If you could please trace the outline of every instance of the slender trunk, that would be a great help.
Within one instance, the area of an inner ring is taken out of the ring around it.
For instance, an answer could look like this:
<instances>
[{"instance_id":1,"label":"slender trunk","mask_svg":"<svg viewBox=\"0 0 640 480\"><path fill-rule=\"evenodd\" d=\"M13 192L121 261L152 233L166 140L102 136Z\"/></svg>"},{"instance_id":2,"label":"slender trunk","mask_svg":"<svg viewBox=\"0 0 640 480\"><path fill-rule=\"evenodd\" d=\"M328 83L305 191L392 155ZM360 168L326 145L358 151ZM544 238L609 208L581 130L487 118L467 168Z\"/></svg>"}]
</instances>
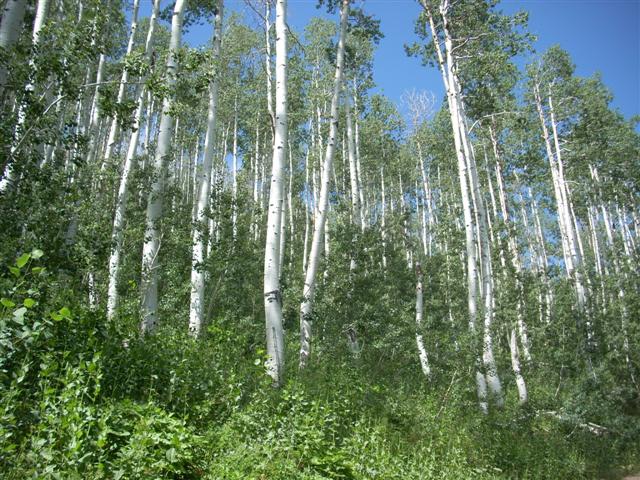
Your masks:
<instances>
[{"instance_id":1,"label":"slender trunk","mask_svg":"<svg viewBox=\"0 0 640 480\"><path fill-rule=\"evenodd\" d=\"M117 113L112 119L107 140L106 149L103 156L101 167L103 170L107 167L114 149L119 128L118 118ZM134 0L132 16L128 43L125 57L131 54L133 50L135 35L137 30L139 5L140 0ZM117 103L120 104L124 101L126 88L129 78L129 72L127 68L123 66L117 97Z\"/></svg>"},{"instance_id":2,"label":"slender trunk","mask_svg":"<svg viewBox=\"0 0 640 480\"><path fill-rule=\"evenodd\" d=\"M265 0L265 62L267 97L267 110L270 117L272 133L275 135L275 116L273 104L273 82L271 60L272 60L271 39L270 33L271 29L271 0Z\"/></svg>"},{"instance_id":3,"label":"slender trunk","mask_svg":"<svg viewBox=\"0 0 640 480\"><path fill-rule=\"evenodd\" d=\"M204 323L204 311L205 271L203 263L205 259L207 228L206 214L209 204L214 150L216 139L218 95L220 77L218 63L221 49L223 6L223 0L218 0L214 24L213 55L212 62L214 73L209 85L209 100L207 122L202 169L198 177L198 185L196 189L197 200L196 204L195 219L192 231L192 257L189 332L193 337L199 337Z\"/></svg>"},{"instance_id":4,"label":"slender trunk","mask_svg":"<svg viewBox=\"0 0 640 480\"><path fill-rule=\"evenodd\" d=\"M288 211L288 205L286 199L288 187L283 178L283 193L281 214L280 231L280 235L279 239L280 243L279 250L279 282L282 278L282 271L284 266L284 262L286 250L286 228L287 226L286 219Z\"/></svg>"},{"instance_id":5,"label":"slender trunk","mask_svg":"<svg viewBox=\"0 0 640 480\"><path fill-rule=\"evenodd\" d=\"M87 150L86 161L88 165L92 164L95 158L98 142L96 141L99 134L97 129L100 118L100 108L99 104L100 86L104 79L104 74L106 59L105 54L100 54L98 62L98 66L96 72L96 85L90 109L90 118L88 131L89 143ZM47 162L49 159L45 159Z\"/></svg>"},{"instance_id":6,"label":"slender trunk","mask_svg":"<svg viewBox=\"0 0 640 480\"><path fill-rule=\"evenodd\" d=\"M259 180L259 172L260 146L259 141L260 137L259 132L260 118L258 114L256 123L254 153L252 164L253 181L252 190L253 198L252 219L251 226L254 242L257 242L259 229L258 223L259 211L258 204L259 206L259 196L258 192Z\"/></svg>"},{"instance_id":7,"label":"slender trunk","mask_svg":"<svg viewBox=\"0 0 640 480\"><path fill-rule=\"evenodd\" d=\"M352 225L357 229L363 230L364 226L361 220L361 212L360 195L358 182L356 157L354 140L353 123L351 115L350 102L348 98L345 103L346 109L347 139L347 143L350 185L351 213ZM355 255L355 251L351 252L351 263L350 268L352 271L356 269ZM354 230L352 241L352 249L354 249L357 241L357 235Z\"/></svg>"},{"instance_id":8,"label":"slender trunk","mask_svg":"<svg viewBox=\"0 0 640 480\"><path fill-rule=\"evenodd\" d=\"M522 405L528 402L527 386L521 373L521 367L519 357L516 335L515 330L512 329L510 333L509 342L512 366L518 391L519 399L519 403Z\"/></svg>"},{"instance_id":9,"label":"slender trunk","mask_svg":"<svg viewBox=\"0 0 640 480\"><path fill-rule=\"evenodd\" d=\"M21 143L26 121L28 102L28 98L34 94L35 90L35 78L36 64L35 59L36 49L39 43L40 37L40 33L45 22L49 3L49 0L38 0L32 35L32 51L29 58L30 73L28 81L24 88L24 98L21 100L17 110L17 122L15 127L10 149L10 157L5 165L2 177L0 180L0 193L5 192L14 181L15 174L14 163L18 147Z\"/></svg>"},{"instance_id":10,"label":"slender trunk","mask_svg":"<svg viewBox=\"0 0 640 480\"><path fill-rule=\"evenodd\" d=\"M164 180L166 161L170 153L170 144L174 123L172 112L173 101L171 97L166 97L163 102L158 138L153 167L154 171L154 180L148 196L146 215L146 221L142 259L142 315L141 330L143 334L152 332L157 325L158 283L158 273L159 265L158 256L161 242L160 221L162 214L164 187ZM171 33L165 81L170 90L176 85L177 55L181 42L183 16L186 0L176 0L173 12Z\"/></svg>"},{"instance_id":11,"label":"slender trunk","mask_svg":"<svg viewBox=\"0 0 640 480\"><path fill-rule=\"evenodd\" d=\"M238 213L237 208L237 197L238 185L237 180L238 158L238 117L237 96L234 101L234 122L232 156L232 236L234 244L235 244L237 237L237 219Z\"/></svg>"},{"instance_id":12,"label":"slender trunk","mask_svg":"<svg viewBox=\"0 0 640 480\"><path fill-rule=\"evenodd\" d=\"M0 51L9 52L18 39L23 26L26 3L26 0L6 0L2 12L0 19ZM4 91L4 88L7 82L7 67L3 62L0 66L0 97Z\"/></svg>"},{"instance_id":13,"label":"slender trunk","mask_svg":"<svg viewBox=\"0 0 640 480\"><path fill-rule=\"evenodd\" d=\"M386 191L385 187L384 166L382 166L380 174L381 188L381 228L382 250L382 263L383 271L386 275L387 264L386 251L386 238L387 234L386 229Z\"/></svg>"},{"instance_id":14,"label":"slender trunk","mask_svg":"<svg viewBox=\"0 0 640 480\"><path fill-rule=\"evenodd\" d=\"M427 351L424 342L422 334L423 308L423 275L420 264L416 262L416 274L417 278L416 289L416 340L421 368L426 377L431 378L431 371L429 363Z\"/></svg>"},{"instance_id":15,"label":"slender trunk","mask_svg":"<svg viewBox=\"0 0 640 480\"><path fill-rule=\"evenodd\" d=\"M289 219L289 227L290 243L289 241L290 248L289 265L290 271L292 267L294 255L294 223L293 198L293 176L294 172L293 165L293 154L290 140L288 140L289 171L289 177L288 175L289 183L287 193L287 199Z\"/></svg>"},{"instance_id":16,"label":"slender trunk","mask_svg":"<svg viewBox=\"0 0 640 480\"><path fill-rule=\"evenodd\" d=\"M501 161L501 157L496 135L492 125L489 130L495 161L495 171L502 217L506 228L508 249L511 257L511 263L514 269L515 273L516 290L518 295L516 307L516 311L518 332L522 346L523 355L527 362L531 362L530 344L528 334L528 328L524 318L524 314L523 310L525 294L521 276L522 272L522 266L518 250L515 230L511 222L504 183Z\"/></svg>"},{"instance_id":17,"label":"slender trunk","mask_svg":"<svg viewBox=\"0 0 640 480\"><path fill-rule=\"evenodd\" d=\"M485 370L484 374L478 370L476 374L477 390L481 411L488 412L487 395L487 385L495 402L499 407L503 403L501 386L493 355L491 324L493 316L493 295L490 276L492 272L488 236L486 214L478 183L475 161L465 120L464 107L457 71L453 56L453 40L449 30L449 10L451 6L448 0L444 0L440 6L440 12L444 37L444 51L442 48L431 10L426 1L420 0L427 14L438 62L447 94L455 145L465 228L469 327L473 338L475 336L478 312L478 294L482 292L484 308L484 326L482 346L482 355L476 359L476 369L482 364ZM478 271L477 260L479 252L483 270ZM476 212L471 212L474 205Z\"/></svg>"},{"instance_id":18,"label":"slender trunk","mask_svg":"<svg viewBox=\"0 0 640 480\"><path fill-rule=\"evenodd\" d=\"M301 344L300 353L300 368L305 366L311 353L311 321L316 280L315 278L318 267L323 234L327 215L329 188L329 178L337 141L338 105L341 91L344 62L345 39L350 0L342 0L340 27L340 35L337 50L336 69L335 73L333 93L331 102L329 135L324 159L318 213L314 227L311 249L303 290L303 300L300 307Z\"/></svg>"},{"instance_id":19,"label":"slender trunk","mask_svg":"<svg viewBox=\"0 0 640 480\"><path fill-rule=\"evenodd\" d=\"M135 165L140 134L140 122L145 100L145 88L140 88L138 93L137 106L133 120L132 131L120 181L117 197L111 237L112 243L108 267L109 272L107 296L107 319L112 320L115 314L118 302L118 293L117 286L121 255L124 237L124 223L128 197L129 181L131 173ZM147 57L150 57L150 45L153 39L156 21L160 5L160 0L155 0L147 34Z\"/></svg>"},{"instance_id":20,"label":"slender trunk","mask_svg":"<svg viewBox=\"0 0 640 480\"><path fill-rule=\"evenodd\" d=\"M357 84L355 76L353 82L353 91L354 109L353 113L354 123L354 137L356 165L356 172L358 188L360 211L361 228L363 233L366 228L366 221L364 209L364 205L363 178L360 157L360 147L359 124L358 120L359 116L358 109L358 105Z\"/></svg>"},{"instance_id":21,"label":"slender trunk","mask_svg":"<svg viewBox=\"0 0 640 480\"><path fill-rule=\"evenodd\" d=\"M283 220L283 179L285 158L288 141L287 90L287 27L286 18L287 0L277 0L276 7L276 94L275 131L273 148L271 184L269 194L269 206L266 237L264 267L264 300L267 346L267 357L266 368L275 385L280 386L284 379L284 344L282 308L282 299L280 289L280 248L281 225Z\"/></svg>"},{"instance_id":22,"label":"slender trunk","mask_svg":"<svg viewBox=\"0 0 640 480\"><path fill-rule=\"evenodd\" d=\"M306 185L304 206L305 208L305 227L304 236L303 257L302 272L303 276L306 276L308 257L308 248L310 225L310 216L309 211L313 206L311 196L309 178L309 169L310 151L308 148L305 157L305 185Z\"/></svg>"}]
</instances>

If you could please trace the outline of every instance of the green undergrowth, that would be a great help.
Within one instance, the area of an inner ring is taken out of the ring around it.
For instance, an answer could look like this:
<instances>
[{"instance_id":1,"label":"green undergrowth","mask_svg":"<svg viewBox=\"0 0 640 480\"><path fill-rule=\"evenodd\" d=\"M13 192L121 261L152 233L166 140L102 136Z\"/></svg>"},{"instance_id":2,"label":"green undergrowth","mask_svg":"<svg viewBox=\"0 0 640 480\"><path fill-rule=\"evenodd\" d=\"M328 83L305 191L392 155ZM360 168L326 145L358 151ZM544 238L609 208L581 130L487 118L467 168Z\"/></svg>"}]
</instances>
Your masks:
<instances>
[{"instance_id":1,"label":"green undergrowth","mask_svg":"<svg viewBox=\"0 0 640 480\"><path fill-rule=\"evenodd\" d=\"M290 365L286 385L273 389L264 372L263 338L253 333L260 329L237 326L253 322L250 318L222 317L197 341L169 322L154 335L144 339L137 336L135 316L120 321L117 328L69 296L50 293L52 280L37 263L41 253L37 251L19 259L2 281L3 293L0 320L0 470L6 479L282 479L568 479L617 478L638 463L640 424L633 397L616 389L618 378L604 367L592 379L575 376L558 391L543 369L527 371L531 401L525 408L517 405L511 378L505 373L506 406L483 416L477 407L471 375L464 358L426 380L412 354L384 356L373 344L355 357L345 348L319 348L313 362L302 372ZM292 328L288 333L289 351L294 352L296 336ZM594 431L589 421L603 427Z\"/></svg>"}]
</instances>

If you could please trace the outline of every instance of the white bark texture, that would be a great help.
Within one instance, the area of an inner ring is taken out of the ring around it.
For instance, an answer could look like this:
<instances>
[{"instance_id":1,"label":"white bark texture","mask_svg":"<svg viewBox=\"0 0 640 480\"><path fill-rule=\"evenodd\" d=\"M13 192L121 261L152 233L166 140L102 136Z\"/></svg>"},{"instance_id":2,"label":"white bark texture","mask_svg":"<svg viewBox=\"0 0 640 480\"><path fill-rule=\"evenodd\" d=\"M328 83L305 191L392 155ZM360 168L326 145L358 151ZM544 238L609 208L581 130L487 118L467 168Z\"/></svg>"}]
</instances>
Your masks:
<instances>
[{"instance_id":1,"label":"white bark texture","mask_svg":"<svg viewBox=\"0 0 640 480\"><path fill-rule=\"evenodd\" d=\"M8 52L18 39L23 26L26 3L26 0L7 0L2 11L2 15L0 21L0 51ZM0 65L0 96L2 93L7 81L7 72L6 65Z\"/></svg>"},{"instance_id":2,"label":"white bark texture","mask_svg":"<svg viewBox=\"0 0 640 480\"><path fill-rule=\"evenodd\" d=\"M113 116L111 122L107 139L106 149L103 156L102 165L103 170L107 166L112 154L114 148L119 127L117 114ZM132 53L135 36L137 30L138 22L139 0L134 0L129 36L125 58ZM129 72L127 68L123 68L119 85L117 99L117 103L121 104L125 97L125 90L129 77Z\"/></svg>"},{"instance_id":3,"label":"white bark texture","mask_svg":"<svg viewBox=\"0 0 640 480\"><path fill-rule=\"evenodd\" d=\"M287 47L286 0L276 0L276 87L275 116L275 132L273 149L271 183L270 187L264 262L264 300L267 347L267 359L266 364L267 374L272 378L275 385L280 386L284 378L284 344L282 308L282 299L280 289L280 273L281 265L280 256L283 215L283 182L288 134L287 101Z\"/></svg>"},{"instance_id":4,"label":"white bark texture","mask_svg":"<svg viewBox=\"0 0 640 480\"><path fill-rule=\"evenodd\" d=\"M208 228L205 215L209 202L211 190L211 181L213 161L216 138L216 124L220 75L220 68L218 63L221 47L223 8L223 0L219 0L214 23L213 56L212 62L214 73L209 85L209 99L207 123L202 169L198 177L198 184L196 188L196 203L192 236L192 258L189 326L189 333L196 337L200 335L204 322L205 273L203 263L205 259L206 244L206 235Z\"/></svg>"},{"instance_id":5,"label":"white bark texture","mask_svg":"<svg viewBox=\"0 0 640 480\"><path fill-rule=\"evenodd\" d=\"M140 119L144 109L145 89L141 88L138 93L137 106L133 119L132 130L120 180L116 201L116 205L111 236L112 242L108 268L109 274L108 279L107 302L107 317L110 321L115 315L118 302L118 275L120 267L120 259L123 245L125 216L128 198L129 180L135 164L140 134ZM150 45L154 36L160 5L160 0L154 0L153 10L148 29L146 47L146 53L148 60L150 56Z\"/></svg>"},{"instance_id":6,"label":"white bark texture","mask_svg":"<svg viewBox=\"0 0 640 480\"><path fill-rule=\"evenodd\" d=\"M478 299L481 292L484 308L484 326L482 340L482 356L476 360L478 369L481 364L485 373L476 372L476 381L481 411L487 411L487 389L498 408L503 403L501 386L493 354L493 346L491 324L493 316L493 302L491 258L485 206L480 191L474 156L465 117L464 104L453 51L455 47L449 25L449 16L452 6L448 0L442 0L439 10L444 38L443 50L430 7L426 1L421 2L427 14L438 62L447 96L455 144L465 229L466 249L469 327L473 336L475 336L478 313ZM478 269L478 256L481 258L482 270Z\"/></svg>"},{"instance_id":7,"label":"white bark texture","mask_svg":"<svg viewBox=\"0 0 640 480\"><path fill-rule=\"evenodd\" d=\"M14 156L21 142L21 138L24 129L26 118L27 102L23 99L18 107L16 124L10 150L10 157L5 166L3 174L0 180L0 193L5 192L14 181L15 172L14 167L15 160ZM35 90L35 72L36 68L35 57L35 48L39 45L40 33L44 25L49 4L49 0L39 0L37 4L36 13L32 33L32 53L29 59L29 64L31 72L28 81L24 88L24 92L25 98L33 94Z\"/></svg>"},{"instance_id":8,"label":"white bark texture","mask_svg":"<svg viewBox=\"0 0 640 480\"><path fill-rule=\"evenodd\" d=\"M417 278L416 287L416 340L420 363L423 372L429 379L431 376L431 371L429 363L427 351L424 342L422 332L423 310L423 275L420 264L416 262L416 274Z\"/></svg>"},{"instance_id":9,"label":"white bark texture","mask_svg":"<svg viewBox=\"0 0 640 480\"><path fill-rule=\"evenodd\" d=\"M165 163L170 153L170 142L173 131L174 121L170 112L173 102L170 96L163 100L157 146L155 154L153 167L155 176L147 201L145 235L142 256L142 316L141 329L142 333L151 333L157 325L158 287L158 256L161 238L160 221L162 214L164 187ZM165 81L170 90L175 85L176 79L177 61L176 56L181 44L183 14L186 0L176 0L173 12L170 43L167 61Z\"/></svg>"},{"instance_id":10,"label":"white bark texture","mask_svg":"<svg viewBox=\"0 0 640 480\"><path fill-rule=\"evenodd\" d=\"M311 353L311 330L313 303L316 283L316 274L320 259L327 214L330 176L337 140L338 106L340 95L344 65L345 38L346 34L350 0L342 0L340 16L340 30L336 60L336 67L330 113L329 137L327 142L321 178L320 195L317 207L317 212L303 290L303 300L300 307L300 331L301 341L299 362L301 368L305 366Z\"/></svg>"}]
</instances>

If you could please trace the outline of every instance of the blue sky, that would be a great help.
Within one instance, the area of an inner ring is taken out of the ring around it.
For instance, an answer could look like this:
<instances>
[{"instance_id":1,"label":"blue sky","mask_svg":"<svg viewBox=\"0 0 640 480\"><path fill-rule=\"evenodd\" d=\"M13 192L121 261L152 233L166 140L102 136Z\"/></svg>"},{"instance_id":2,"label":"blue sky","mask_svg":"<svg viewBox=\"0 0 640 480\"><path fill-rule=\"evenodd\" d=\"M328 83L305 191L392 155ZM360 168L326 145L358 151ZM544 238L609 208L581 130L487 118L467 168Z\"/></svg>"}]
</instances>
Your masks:
<instances>
[{"instance_id":1,"label":"blue sky","mask_svg":"<svg viewBox=\"0 0 640 480\"><path fill-rule=\"evenodd\" d=\"M569 52L575 64L578 76L589 76L600 71L605 83L615 95L613 103L627 118L640 113L640 0L503 0L499 7L507 13L523 10L530 12L529 30L539 38L535 45L536 52L542 52L552 45L558 44ZM440 100L443 90L437 69L422 67L418 59L406 57L403 46L416 40L413 23L420 10L417 0L356 0L364 9L381 20L381 28L386 37L381 40L375 59L374 78L377 84L376 91L383 93L398 104L404 91L414 89L432 91ZM300 33L312 16L320 15L337 19L337 14L330 16L315 7L316 0L289 0L288 19L290 26ZM211 33L210 26L206 24L192 28L184 38L190 45L199 45L208 41ZM231 10L244 13L249 23L257 24L258 20L243 0L225 0L227 13ZM147 14L151 0L142 0L141 14Z\"/></svg>"}]
</instances>

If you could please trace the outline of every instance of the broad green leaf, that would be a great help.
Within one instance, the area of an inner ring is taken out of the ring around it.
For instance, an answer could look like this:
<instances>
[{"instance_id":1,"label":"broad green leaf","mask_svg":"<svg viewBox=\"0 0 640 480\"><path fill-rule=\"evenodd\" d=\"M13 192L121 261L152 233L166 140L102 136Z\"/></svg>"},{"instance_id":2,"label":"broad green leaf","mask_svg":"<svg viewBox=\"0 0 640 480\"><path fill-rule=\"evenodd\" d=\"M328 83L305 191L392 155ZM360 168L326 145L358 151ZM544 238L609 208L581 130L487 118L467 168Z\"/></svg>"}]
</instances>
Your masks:
<instances>
[{"instance_id":1,"label":"broad green leaf","mask_svg":"<svg viewBox=\"0 0 640 480\"><path fill-rule=\"evenodd\" d=\"M10 272L15 276L18 277L20 276L20 269L16 267L9 267Z\"/></svg>"},{"instance_id":2,"label":"broad green leaf","mask_svg":"<svg viewBox=\"0 0 640 480\"><path fill-rule=\"evenodd\" d=\"M31 257L31 253L25 253L19 257L16 262L17 267L20 268L24 267L27 264Z\"/></svg>"},{"instance_id":3,"label":"broad green leaf","mask_svg":"<svg viewBox=\"0 0 640 480\"><path fill-rule=\"evenodd\" d=\"M70 310L66 307L62 307L59 311L59 313L62 317L67 319L71 319L71 314Z\"/></svg>"},{"instance_id":4,"label":"broad green leaf","mask_svg":"<svg viewBox=\"0 0 640 480\"><path fill-rule=\"evenodd\" d=\"M12 308L15 307L15 303L10 300L6 298L1 298L0 301L0 303L4 306L8 308Z\"/></svg>"},{"instance_id":5,"label":"broad green leaf","mask_svg":"<svg viewBox=\"0 0 640 480\"><path fill-rule=\"evenodd\" d=\"M34 249L31 253L31 257L34 259L38 259L42 257L43 255L43 251L39 249Z\"/></svg>"},{"instance_id":6,"label":"broad green leaf","mask_svg":"<svg viewBox=\"0 0 640 480\"><path fill-rule=\"evenodd\" d=\"M27 308L31 308L35 305L36 301L30 298L26 298L23 303L23 305Z\"/></svg>"}]
</instances>

